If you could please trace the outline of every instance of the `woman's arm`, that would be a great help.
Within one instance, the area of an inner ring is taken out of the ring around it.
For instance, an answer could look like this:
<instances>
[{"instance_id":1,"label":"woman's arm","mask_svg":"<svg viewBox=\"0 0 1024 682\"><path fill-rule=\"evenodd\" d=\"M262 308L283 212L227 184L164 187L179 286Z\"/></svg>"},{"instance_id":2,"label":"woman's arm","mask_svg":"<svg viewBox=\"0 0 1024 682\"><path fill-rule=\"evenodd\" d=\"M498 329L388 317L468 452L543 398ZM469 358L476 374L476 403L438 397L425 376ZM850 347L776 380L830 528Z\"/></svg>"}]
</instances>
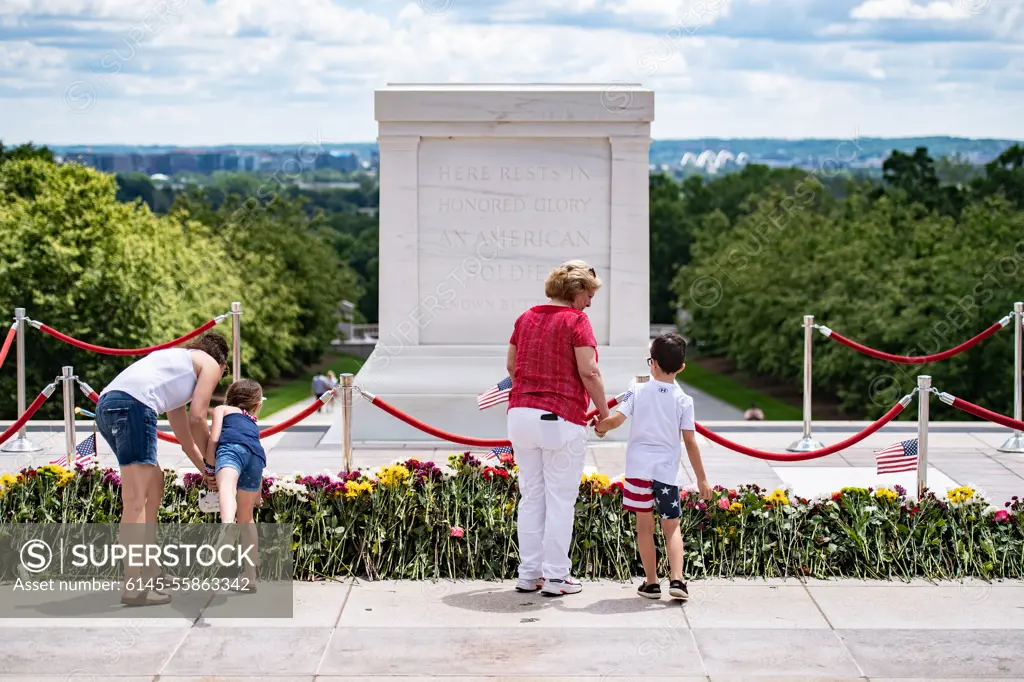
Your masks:
<instances>
[{"instance_id":1,"label":"woman's arm","mask_svg":"<svg viewBox=\"0 0 1024 682\"><path fill-rule=\"evenodd\" d=\"M601 421L609 416L609 410L602 376L597 364L597 352L595 347L587 346L578 346L574 348L579 375L598 412L598 417Z\"/></svg>"},{"instance_id":2,"label":"woman's arm","mask_svg":"<svg viewBox=\"0 0 1024 682\"><path fill-rule=\"evenodd\" d=\"M199 471L203 473L203 460L201 451L198 448L193 438L189 425L188 415L185 406L177 408L166 412L170 426L182 449Z\"/></svg>"},{"instance_id":3,"label":"woman's arm","mask_svg":"<svg viewBox=\"0 0 1024 682\"><path fill-rule=\"evenodd\" d=\"M189 407L189 423L192 434L200 453L206 453L210 434L207 422L210 402L217 385L222 377L222 370L214 359L204 354L197 354L196 363L200 368L195 389Z\"/></svg>"},{"instance_id":4,"label":"woman's arm","mask_svg":"<svg viewBox=\"0 0 1024 682\"><path fill-rule=\"evenodd\" d=\"M506 366L510 379L515 375L516 347L514 344L510 344L508 349L506 362Z\"/></svg>"}]
</instances>

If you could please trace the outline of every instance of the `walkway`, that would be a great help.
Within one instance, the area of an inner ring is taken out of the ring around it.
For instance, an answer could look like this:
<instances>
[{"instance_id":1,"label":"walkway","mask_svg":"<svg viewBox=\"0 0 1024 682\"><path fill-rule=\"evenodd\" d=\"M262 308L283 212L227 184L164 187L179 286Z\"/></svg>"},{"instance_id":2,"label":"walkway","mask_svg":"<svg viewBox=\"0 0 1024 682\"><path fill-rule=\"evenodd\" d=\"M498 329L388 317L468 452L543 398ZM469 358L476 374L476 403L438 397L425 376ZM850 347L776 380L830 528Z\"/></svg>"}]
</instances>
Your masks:
<instances>
[{"instance_id":1,"label":"walkway","mask_svg":"<svg viewBox=\"0 0 1024 682\"><path fill-rule=\"evenodd\" d=\"M363 582L295 583L291 619L185 619L160 606L103 619L8 619L0 622L2 680L87 682L242 680L312 681L457 679L466 681L543 679L604 681L662 678L684 682L756 680L1024 680L1024 583L882 583L780 579L767 581L706 580L690 583L691 601L683 605L666 597L656 602L636 597L636 584L586 583L581 594L557 598L515 593L510 582Z\"/></svg>"}]
</instances>

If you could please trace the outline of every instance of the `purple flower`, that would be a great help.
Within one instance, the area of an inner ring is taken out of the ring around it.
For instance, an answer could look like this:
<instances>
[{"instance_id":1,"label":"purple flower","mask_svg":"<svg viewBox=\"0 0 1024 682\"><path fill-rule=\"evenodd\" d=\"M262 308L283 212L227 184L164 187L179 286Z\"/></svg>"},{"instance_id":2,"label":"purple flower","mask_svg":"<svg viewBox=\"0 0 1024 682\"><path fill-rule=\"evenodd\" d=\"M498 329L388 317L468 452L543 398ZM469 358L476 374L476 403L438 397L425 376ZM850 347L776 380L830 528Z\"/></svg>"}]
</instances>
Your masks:
<instances>
[{"instance_id":1,"label":"purple flower","mask_svg":"<svg viewBox=\"0 0 1024 682\"><path fill-rule=\"evenodd\" d=\"M898 495L902 497L906 495L906 489L902 486L898 484L897 484L893 486Z\"/></svg>"},{"instance_id":2,"label":"purple flower","mask_svg":"<svg viewBox=\"0 0 1024 682\"><path fill-rule=\"evenodd\" d=\"M204 477L197 473L188 473L183 476L183 483L186 491L199 488L203 483Z\"/></svg>"}]
</instances>

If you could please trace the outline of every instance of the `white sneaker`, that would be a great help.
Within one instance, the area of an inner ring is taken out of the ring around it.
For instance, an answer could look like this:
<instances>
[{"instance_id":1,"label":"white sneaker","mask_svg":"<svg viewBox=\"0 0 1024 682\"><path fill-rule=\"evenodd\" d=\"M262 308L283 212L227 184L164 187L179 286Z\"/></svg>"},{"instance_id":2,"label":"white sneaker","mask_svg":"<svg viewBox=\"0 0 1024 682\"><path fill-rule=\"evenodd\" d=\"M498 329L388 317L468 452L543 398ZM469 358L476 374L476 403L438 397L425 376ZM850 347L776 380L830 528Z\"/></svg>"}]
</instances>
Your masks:
<instances>
[{"instance_id":1,"label":"white sneaker","mask_svg":"<svg viewBox=\"0 0 1024 682\"><path fill-rule=\"evenodd\" d=\"M568 576L564 578L560 579L545 579L543 587L541 588L542 594L550 596L557 596L582 592L582 584L578 581Z\"/></svg>"},{"instance_id":2,"label":"white sneaker","mask_svg":"<svg viewBox=\"0 0 1024 682\"><path fill-rule=\"evenodd\" d=\"M544 582L544 578L528 579L520 578L517 582L515 589L519 592L534 592L542 588Z\"/></svg>"}]
</instances>

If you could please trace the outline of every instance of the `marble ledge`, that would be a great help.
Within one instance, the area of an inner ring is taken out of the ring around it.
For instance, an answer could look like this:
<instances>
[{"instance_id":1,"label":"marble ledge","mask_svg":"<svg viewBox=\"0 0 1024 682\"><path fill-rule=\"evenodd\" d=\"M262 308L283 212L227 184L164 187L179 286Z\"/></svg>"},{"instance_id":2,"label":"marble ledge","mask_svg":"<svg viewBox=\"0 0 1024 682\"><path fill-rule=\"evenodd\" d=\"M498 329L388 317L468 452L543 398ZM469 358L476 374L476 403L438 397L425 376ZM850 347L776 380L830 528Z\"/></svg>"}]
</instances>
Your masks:
<instances>
[{"instance_id":1,"label":"marble ledge","mask_svg":"<svg viewBox=\"0 0 1024 682\"><path fill-rule=\"evenodd\" d=\"M573 125L586 122L649 122L654 120L654 92L638 85L610 84L587 86L541 86L528 89L512 89L508 86L397 86L375 91L375 119L379 122L414 122L437 121L478 122L535 122L569 124Z\"/></svg>"}]
</instances>

